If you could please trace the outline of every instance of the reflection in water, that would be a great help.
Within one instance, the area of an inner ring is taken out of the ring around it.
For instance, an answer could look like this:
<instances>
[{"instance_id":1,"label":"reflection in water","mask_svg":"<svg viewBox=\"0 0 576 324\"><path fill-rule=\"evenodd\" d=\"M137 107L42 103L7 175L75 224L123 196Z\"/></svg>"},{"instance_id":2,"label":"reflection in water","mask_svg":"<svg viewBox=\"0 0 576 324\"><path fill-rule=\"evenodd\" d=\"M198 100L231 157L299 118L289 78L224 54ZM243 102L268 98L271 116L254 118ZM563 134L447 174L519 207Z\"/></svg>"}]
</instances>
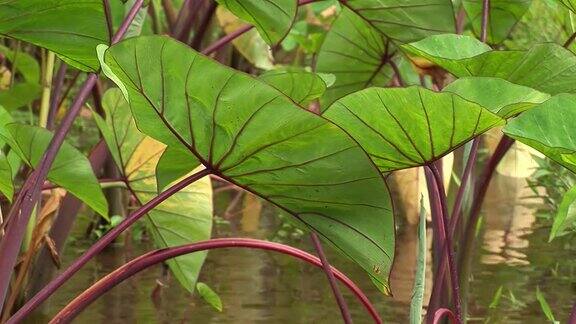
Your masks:
<instances>
[{"instance_id":1,"label":"reflection in water","mask_svg":"<svg viewBox=\"0 0 576 324\"><path fill-rule=\"evenodd\" d=\"M217 312L197 297L190 297L175 280L166 277L163 268L159 266L147 270L112 290L87 309L74 323L312 323L339 323L341 319L324 274L317 269L287 257L267 252L238 249L210 251L200 278L220 295L224 305L223 313ZM470 291L469 312L479 322L502 323L529 322L543 322L544 317L535 298L536 286L545 294L557 319L564 320L569 312L574 294L572 279L576 269L576 246L566 237L547 244L548 229L536 228L534 214L535 202L521 198L530 194L526 189L523 180L499 175L492 184L484 209L484 225L474 260ZM395 262L391 276L391 284L394 297L385 297L374 288L362 270L329 248L328 256L332 263L346 273L365 290L387 323L407 323L415 269L417 235L415 225L406 225L398 234ZM245 194L236 209L226 214L232 217L227 224L220 221L214 232L216 237L233 236L271 238L279 225L278 210ZM108 249L89 264L49 300L45 308L27 323L44 323L74 296L122 263L127 257L121 243ZM346 290L345 295L356 323L372 323L363 309ZM217 196L215 214L224 216L228 205L237 193L228 189ZM87 245L81 242L76 242L65 251L64 262L68 265ZM428 253L425 303L429 298L432 276L431 257ZM305 235L302 240L287 242L310 252L312 246ZM134 244L129 257L141 254L150 248L149 244ZM494 308L488 308L495 293L501 286L504 292L500 302ZM82 224L78 224L78 234L84 229ZM160 288L157 282L162 282L164 287Z\"/></svg>"},{"instance_id":2,"label":"reflection in water","mask_svg":"<svg viewBox=\"0 0 576 324\"><path fill-rule=\"evenodd\" d=\"M488 264L505 263L511 265L528 265L527 255L520 251L529 248L529 242L526 236L531 233L539 200L525 198L534 194L526 185L526 180L499 175L493 179L484 204L483 212L484 222L483 247L488 253L482 255L482 262Z\"/></svg>"}]
</instances>

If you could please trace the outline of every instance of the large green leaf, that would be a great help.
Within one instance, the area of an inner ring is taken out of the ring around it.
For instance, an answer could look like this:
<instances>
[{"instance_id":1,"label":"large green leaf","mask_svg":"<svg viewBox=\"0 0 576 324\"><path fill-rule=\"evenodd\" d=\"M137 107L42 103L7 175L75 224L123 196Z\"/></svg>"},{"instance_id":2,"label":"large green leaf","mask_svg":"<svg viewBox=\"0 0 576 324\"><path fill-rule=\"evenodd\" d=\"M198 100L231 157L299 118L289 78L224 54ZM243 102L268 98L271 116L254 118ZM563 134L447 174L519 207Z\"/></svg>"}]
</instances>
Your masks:
<instances>
[{"instance_id":1,"label":"large green leaf","mask_svg":"<svg viewBox=\"0 0 576 324\"><path fill-rule=\"evenodd\" d=\"M240 18L254 25L258 30L261 35L268 44L273 45L279 43L288 33L291 28L297 12L298 0L217 0L217 2L225 7L230 11Z\"/></svg>"},{"instance_id":2,"label":"large green leaf","mask_svg":"<svg viewBox=\"0 0 576 324\"><path fill-rule=\"evenodd\" d=\"M576 92L576 55L556 44L539 44L527 51L492 51L479 41L470 37L451 35L440 35L430 37L418 42L402 45L403 49L411 54L423 57L444 68L458 77L473 76L495 77L551 94Z\"/></svg>"},{"instance_id":3,"label":"large green leaf","mask_svg":"<svg viewBox=\"0 0 576 324\"><path fill-rule=\"evenodd\" d=\"M490 0L490 6L487 30L487 41L492 44L498 44L506 39L516 24L522 17L530 7L532 0ZM483 0L462 0L462 4L469 18L472 22L473 29L476 34L480 36L483 8Z\"/></svg>"},{"instance_id":4,"label":"large green leaf","mask_svg":"<svg viewBox=\"0 0 576 324\"><path fill-rule=\"evenodd\" d=\"M448 0L423 0L415 2L392 0L349 0L347 1L342 1L342 5L349 8L359 15L380 32L396 42L401 43L414 42L430 35L449 33L455 32L455 18L452 1Z\"/></svg>"},{"instance_id":5,"label":"large green leaf","mask_svg":"<svg viewBox=\"0 0 576 324\"><path fill-rule=\"evenodd\" d=\"M52 182L64 188L81 200L101 215L107 218L108 212L108 208L106 200L100 186L86 157L74 147L65 142L59 151L53 164L48 174L48 179ZM7 132L1 135L5 137L4 139L15 153L31 167L36 167L39 163L52 138L53 134L49 131L43 128L19 124L9 124L5 127Z\"/></svg>"},{"instance_id":6,"label":"large green leaf","mask_svg":"<svg viewBox=\"0 0 576 324\"><path fill-rule=\"evenodd\" d=\"M25 41L48 49L56 53L66 62L80 69L88 71L96 71L99 67L95 49L98 44L109 42L103 5L103 1L99 0L0 0L0 34Z\"/></svg>"},{"instance_id":7,"label":"large green leaf","mask_svg":"<svg viewBox=\"0 0 576 324\"><path fill-rule=\"evenodd\" d=\"M443 91L457 94L467 100L477 103L503 118L509 118L549 99L550 95L535 90L527 87L514 84L502 79L486 77L464 77L453 82L444 88Z\"/></svg>"},{"instance_id":8,"label":"large green leaf","mask_svg":"<svg viewBox=\"0 0 576 324\"><path fill-rule=\"evenodd\" d=\"M250 76L225 67L195 52L185 45L166 37L141 37L120 42L105 52L106 73L125 90L139 129L170 146L187 150L194 155L213 173L275 204L315 231L366 270L382 291L388 292L388 276L394 252L394 225L389 194L383 177L359 145L342 130L325 119L298 106L276 89Z\"/></svg>"},{"instance_id":9,"label":"large green leaf","mask_svg":"<svg viewBox=\"0 0 576 324\"><path fill-rule=\"evenodd\" d=\"M41 91L41 87L39 84L31 83L15 83L10 89L4 90L0 90L0 104L6 108L4 109L13 110L25 106L32 103L32 102L40 97Z\"/></svg>"},{"instance_id":10,"label":"large green leaf","mask_svg":"<svg viewBox=\"0 0 576 324\"><path fill-rule=\"evenodd\" d=\"M369 88L347 96L337 101L324 113L325 117L344 129L362 145L382 172L386 172L423 165L439 158L471 139L495 126L504 124L501 118L475 103L467 101L454 94L434 92L420 87L413 86L406 88Z\"/></svg>"},{"instance_id":11,"label":"large green leaf","mask_svg":"<svg viewBox=\"0 0 576 324\"><path fill-rule=\"evenodd\" d=\"M554 222L551 230L549 239L550 241L557 237L561 236L565 233L567 229L573 228L576 221L576 186L574 186L564 194L564 195L554 218Z\"/></svg>"},{"instance_id":12,"label":"large green leaf","mask_svg":"<svg viewBox=\"0 0 576 324\"><path fill-rule=\"evenodd\" d=\"M305 107L314 100L322 96L326 90L326 84L322 78L317 74L301 70L289 69L280 69L269 71L259 76L260 80L272 86L286 95L299 105Z\"/></svg>"},{"instance_id":13,"label":"large green leaf","mask_svg":"<svg viewBox=\"0 0 576 324\"><path fill-rule=\"evenodd\" d=\"M96 115L97 123L123 176L127 179L130 188L141 203L146 203L157 195L155 171L158 160L165 150L165 145L158 142L143 134L137 129L128 105L119 89L111 89L104 94L103 105L106 115L106 121ZM212 221L212 191L209 177L205 177L175 194L147 214L147 228L152 233L155 244L158 248L177 246L208 239L211 235ZM200 269L206 257L206 253L202 252L178 257L168 261L168 265L178 280L188 291L193 292Z\"/></svg>"},{"instance_id":14,"label":"large green leaf","mask_svg":"<svg viewBox=\"0 0 576 324\"><path fill-rule=\"evenodd\" d=\"M576 118L576 95L566 94L561 94L553 97L547 101L525 112L518 117L509 121L508 125L504 128L504 132L509 136L534 148L570 170L576 173L576 129L573 125L573 122Z\"/></svg>"},{"instance_id":15,"label":"large green leaf","mask_svg":"<svg viewBox=\"0 0 576 324\"><path fill-rule=\"evenodd\" d=\"M390 42L371 25L347 8L343 8L338 17L334 22L323 43L317 58L316 72L335 74L336 79L334 85L327 90L322 100L322 106L326 107L334 101L343 96L353 92L373 85L384 86L391 80L393 72L388 63L392 55Z\"/></svg>"}]
</instances>

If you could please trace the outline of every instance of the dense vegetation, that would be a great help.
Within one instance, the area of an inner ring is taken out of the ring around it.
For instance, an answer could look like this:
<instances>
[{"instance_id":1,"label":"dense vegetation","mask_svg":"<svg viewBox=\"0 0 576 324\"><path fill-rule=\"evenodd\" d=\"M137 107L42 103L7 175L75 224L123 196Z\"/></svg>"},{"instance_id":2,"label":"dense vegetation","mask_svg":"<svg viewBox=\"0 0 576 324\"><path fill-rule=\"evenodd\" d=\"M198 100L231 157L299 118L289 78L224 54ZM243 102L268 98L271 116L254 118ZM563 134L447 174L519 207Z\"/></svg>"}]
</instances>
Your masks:
<instances>
[{"instance_id":1,"label":"dense vegetation","mask_svg":"<svg viewBox=\"0 0 576 324\"><path fill-rule=\"evenodd\" d=\"M383 294L390 294L389 274L394 260L396 228L388 182L390 173L422 166L427 180L429 207L422 204L419 225L419 253L410 315L412 322L466 322L468 283L482 204L495 169L516 140L528 145L562 167L569 176L576 171L576 131L571 127L576 115L576 57L574 53L576 3L571 1L427 0L422 2L378 0L217 0L0 0L0 192L3 196L0 241L0 322L20 323L98 253L139 220L145 219L145 229L158 249L126 263L75 298L51 320L55 323L68 322L106 291L145 268L165 262L184 289L199 294L217 309L223 307L215 291L197 280L208 250L220 248L257 248L290 255L324 269L345 323L353 321L337 281L355 294L376 323L382 320L366 296L347 276L329 265L321 240L359 266ZM285 244L246 238L212 238L213 181L224 182L266 200L288 214L294 226L310 235L318 257ZM73 263L53 278L53 272L82 204L100 216L92 231L99 238ZM576 186L563 189L549 239L572 232ZM430 209L434 245L434 278L430 301L423 300L426 257L426 209ZM454 197L446 198L442 160L452 152L465 166L454 170L458 184ZM498 133L499 144L485 162L478 158L484 132ZM90 114L100 132L88 135L76 117ZM547 316L545 296L537 292ZM569 318L576 322L576 311Z\"/></svg>"}]
</instances>

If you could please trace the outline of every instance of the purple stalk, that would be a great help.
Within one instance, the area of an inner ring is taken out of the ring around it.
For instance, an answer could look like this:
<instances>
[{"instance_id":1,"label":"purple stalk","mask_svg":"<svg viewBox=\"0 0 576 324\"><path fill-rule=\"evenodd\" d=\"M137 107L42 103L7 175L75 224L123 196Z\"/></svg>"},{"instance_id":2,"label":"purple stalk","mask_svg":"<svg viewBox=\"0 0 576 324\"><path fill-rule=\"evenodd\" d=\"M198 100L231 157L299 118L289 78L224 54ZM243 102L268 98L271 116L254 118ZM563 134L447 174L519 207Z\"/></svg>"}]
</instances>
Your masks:
<instances>
[{"instance_id":1,"label":"purple stalk","mask_svg":"<svg viewBox=\"0 0 576 324\"><path fill-rule=\"evenodd\" d=\"M191 47L196 50L200 50L199 49L212 19L217 7L217 2L211 2L204 15L190 44Z\"/></svg>"},{"instance_id":2,"label":"purple stalk","mask_svg":"<svg viewBox=\"0 0 576 324\"><path fill-rule=\"evenodd\" d=\"M572 308L570 315L570 316L567 323L570 324L576 324L576 303L575 303Z\"/></svg>"},{"instance_id":3,"label":"purple stalk","mask_svg":"<svg viewBox=\"0 0 576 324\"><path fill-rule=\"evenodd\" d=\"M108 232L93 245L89 248L64 271L53 280L37 294L32 298L8 320L7 324L14 323L19 323L45 300L50 296L86 263L111 243L125 230L131 225L139 219L172 195L205 176L210 174L209 169L204 169L180 181L149 201L123 220L115 227Z\"/></svg>"},{"instance_id":4,"label":"purple stalk","mask_svg":"<svg viewBox=\"0 0 576 324\"><path fill-rule=\"evenodd\" d=\"M54 84L53 91L50 98L50 104L48 116L47 121L47 129L53 130L54 126L55 119L59 105L60 98L64 84L66 74L68 65L62 61L61 64L54 79L53 84Z\"/></svg>"},{"instance_id":5,"label":"purple stalk","mask_svg":"<svg viewBox=\"0 0 576 324\"><path fill-rule=\"evenodd\" d=\"M461 219L461 212L463 201L465 191L476 161L479 145L479 139L475 138L472 142L471 150L464 170L462 174L460 187L458 189L449 223L448 237L454 238ZM438 271L435 275L434 283L430 299L430 304L433 304L440 300L443 291L446 267L448 261L445 254L441 254Z\"/></svg>"},{"instance_id":6,"label":"purple stalk","mask_svg":"<svg viewBox=\"0 0 576 324\"><path fill-rule=\"evenodd\" d=\"M471 208L470 215L465 230L464 235L460 238L460 242L459 246L461 247L459 262L459 268L462 281L462 296L466 298L468 291L468 279L470 274L471 260L473 253L474 246L481 207L483 202L489 185L497 166L514 142L514 140L504 135L498 144L493 155L491 156L482 173L475 189L474 198Z\"/></svg>"},{"instance_id":7,"label":"purple stalk","mask_svg":"<svg viewBox=\"0 0 576 324\"><path fill-rule=\"evenodd\" d=\"M289 255L302 260L320 268L323 267L321 260L314 256L301 250L285 245L277 243L253 239L239 238L224 238L220 239L213 239L177 247L161 249L147 253L131 261L120 267L97 282L78 296L58 313L49 323L69 323L83 310L91 303L106 292L115 286L128 278L149 267L175 257L204 250L223 248L236 248L241 247L259 249L278 252ZM373 307L368 299L358 287L347 277L342 273L333 267L331 267L331 272L355 294L370 314L376 323L383 323L377 312Z\"/></svg>"},{"instance_id":8,"label":"purple stalk","mask_svg":"<svg viewBox=\"0 0 576 324\"><path fill-rule=\"evenodd\" d=\"M202 54L207 55L211 54L219 50L226 45L243 34L250 30L255 26L251 25L246 25L223 37L207 47L207 48L201 51ZM303 6L317 1L319 0L298 0L298 6ZM340 0L344 3L345 1Z\"/></svg>"},{"instance_id":9,"label":"purple stalk","mask_svg":"<svg viewBox=\"0 0 576 324\"><path fill-rule=\"evenodd\" d=\"M88 77L52 139L48 147L35 171L31 173L23 185L16 201L21 201L21 204L15 204L10 211L9 215L10 221L6 229L5 235L0 243L0 305L3 305L8 291L9 285L16 262L27 224L28 224L32 210L40 198L41 187L45 180L52 164L66 136L82 106L88 97L98 77L96 73L90 73ZM144 0L137 0L112 40L113 45L122 39L131 23L143 4Z\"/></svg>"},{"instance_id":10,"label":"purple stalk","mask_svg":"<svg viewBox=\"0 0 576 324\"><path fill-rule=\"evenodd\" d=\"M448 234L448 212L444 186L442 177L437 167L432 163L425 166L425 171L431 173L435 182L435 186L433 186L436 199L431 200L431 208L436 210L436 214L442 216L438 218L441 236L440 239L444 252L448 259L448 266L451 278L452 296L455 308L457 322L462 324L462 315L460 299L459 284L457 269L456 268L452 242L452 238Z\"/></svg>"},{"instance_id":11,"label":"purple stalk","mask_svg":"<svg viewBox=\"0 0 576 324\"><path fill-rule=\"evenodd\" d=\"M481 25L481 40L482 42L486 42L487 38L487 32L489 20L490 2L490 0L483 0L482 16Z\"/></svg>"},{"instance_id":12,"label":"purple stalk","mask_svg":"<svg viewBox=\"0 0 576 324\"><path fill-rule=\"evenodd\" d=\"M182 4L174 25L174 28L172 33L172 37L176 39L180 38L184 30L184 26L187 22L187 20L192 19L192 16L194 16L194 12L197 8L198 4L201 0L198 1L194 0L185 0Z\"/></svg>"},{"instance_id":13,"label":"purple stalk","mask_svg":"<svg viewBox=\"0 0 576 324\"><path fill-rule=\"evenodd\" d=\"M330 265L324 252L320 241L316 233L311 231L311 239L321 261L321 264L330 284L333 294L337 302L341 312L342 317L345 323L346 324L352 324L352 318L346 302L341 293L339 289L338 284L334 275L333 269Z\"/></svg>"},{"instance_id":14,"label":"purple stalk","mask_svg":"<svg viewBox=\"0 0 576 324\"><path fill-rule=\"evenodd\" d=\"M68 192L63 200L52 225L50 229L49 236L53 239L57 253L61 255L67 239L82 205L82 202ZM48 283L56 269L56 265L54 263L50 252L46 246L43 246L36 260L31 274L30 275L27 294L32 297ZM89 160L94 171L96 173L102 168L109 155L107 145L101 140L92 150L89 156Z\"/></svg>"},{"instance_id":15,"label":"purple stalk","mask_svg":"<svg viewBox=\"0 0 576 324\"><path fill-rule=\"evenodd\" d=\"M255 26L251 25L245 25L233 32L223 37L212 44L202 51L202 54L207 55L211 54L219 50L226 45L232 41L250 30Z\"/></svg>"},{"instance_id":16,"label":"purple stalk","mask_svg":"<svg viewBox=\"0 0 576 324\"><path fill-rule=\"evenodd\" d=\"M441 321L445 315L446 316L453 322L451 323L457 323L457 320L453 312L448 309L444 308L440 308L442 309L439 309L434 313L433 324L437 324L442 323Z\"/></svg>"}]
</instances>

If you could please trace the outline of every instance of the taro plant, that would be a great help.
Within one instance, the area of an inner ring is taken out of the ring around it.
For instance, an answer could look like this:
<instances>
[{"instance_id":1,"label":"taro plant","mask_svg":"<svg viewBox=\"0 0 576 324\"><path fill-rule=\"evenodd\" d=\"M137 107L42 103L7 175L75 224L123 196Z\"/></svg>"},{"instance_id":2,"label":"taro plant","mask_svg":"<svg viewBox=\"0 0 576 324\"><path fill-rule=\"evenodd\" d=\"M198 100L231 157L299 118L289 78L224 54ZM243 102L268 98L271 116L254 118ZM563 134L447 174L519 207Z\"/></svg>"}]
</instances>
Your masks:
<instances>
[{"instance_id":1,"label":"taro plant","mask_svg":"<svg viewBox=\"0 0 576 324\"><path fill-rule=\"evenodd\" d=\"M375 322L383 322L366 296L347 276L329 265L321 240L358 265L383 294L391 294L389 278L395 251L395 220L386 178L394 171L423 166L428 186L434 245L434 279L425 322L440 322L445 315L458 324L466 321L468 280L482 203L495 168L516 140L526 143L576 173L575 134L570 125L576 104L576 56L570 51L573 35L562 46L553 43L537 44L523 50L508 48L511 32L529 8L531 1L471 1L429 0L424 3L371 0L324 1L302 0L237 1L187 0L181 1L57 0L0 0L0 191L5 198L0 236L0 302L3 322L20 323L81 268L140 218L158 248L121 266L76 297L52 319L53 323L68 322L109 289L147 267L164 261L185 290L197 292L220 310L223 304L208 286L196 282L208 250L220 248L256 248L292 255L324 270L345 323L353 322L337 281L351 289ZM300 229L309 233L318 257L286 245L247 238L212 238L212 179L228 183L273 204L290 216ZM52 279L52 273L82 203L114 225L79 257ZM411 310L411 323L422 323L426 258L425 206L421 208L417 278ZM88 156L66 141L80 113L92 114L100 134ZM441 167L443 157L455 151L466 152L454 200L448 200ZM560 206L550 238L563 234L574 225L572 206L576 196L571 189ZM477 159L483 133L503 127L503 135L494 153L484 164ZM28 107L29 121L17 116ZM563 12L575 7L563 0Z\"/></svg>"}]
</instances>

